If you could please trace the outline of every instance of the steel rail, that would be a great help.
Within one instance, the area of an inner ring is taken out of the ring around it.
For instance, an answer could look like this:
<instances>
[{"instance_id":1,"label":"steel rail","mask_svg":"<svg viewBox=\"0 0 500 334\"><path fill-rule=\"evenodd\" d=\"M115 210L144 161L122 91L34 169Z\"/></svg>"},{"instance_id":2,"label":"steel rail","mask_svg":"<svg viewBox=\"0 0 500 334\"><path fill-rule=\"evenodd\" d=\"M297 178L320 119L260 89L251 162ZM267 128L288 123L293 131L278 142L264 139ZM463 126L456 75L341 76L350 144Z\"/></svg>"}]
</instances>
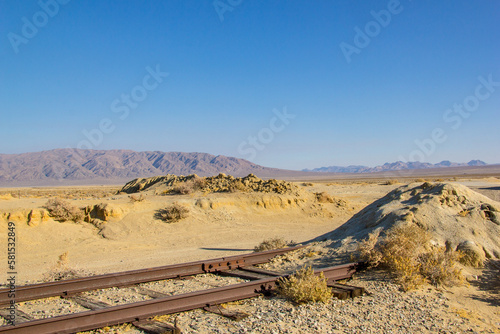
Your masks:
<instances>
[{"instance_id":1,"label":"steel rail","mask_svg":"<svg viewBox=\"0 0 500 334\"><path fill-rule=\"evenodd\" d=\"M106 288L126 286L141 283L199 274L239 268L267 262L275 256L305 247L306 246L297 246L280 249L212 259L157 267L121 272L52 282L20 286L14 286L15 298L8 297L13 292L10 287L0 289L0 306L10 305L11 301L19 302L57 296L67 296L86 291Z\"/></svg>"},{"instance_id":2,"label":"steel rail","mask_svg":"<svg viewBox=\"0 0 500 334\"><path fill-rule=\"evenodd\" d=\"M171 296L123 305L114 306L97 310L27 322L12 326L0 326L0 333L23 334L52 334L56 333L67 334L115 325L123 323L137 321L158 315L177 313L207 306L254 297L264 292L272 290L280 276L206 290ZM358 266L357 262L321 269L315 273L323 272L327 280L338 280L352 277Z\"/></svg>"}]
</instances>

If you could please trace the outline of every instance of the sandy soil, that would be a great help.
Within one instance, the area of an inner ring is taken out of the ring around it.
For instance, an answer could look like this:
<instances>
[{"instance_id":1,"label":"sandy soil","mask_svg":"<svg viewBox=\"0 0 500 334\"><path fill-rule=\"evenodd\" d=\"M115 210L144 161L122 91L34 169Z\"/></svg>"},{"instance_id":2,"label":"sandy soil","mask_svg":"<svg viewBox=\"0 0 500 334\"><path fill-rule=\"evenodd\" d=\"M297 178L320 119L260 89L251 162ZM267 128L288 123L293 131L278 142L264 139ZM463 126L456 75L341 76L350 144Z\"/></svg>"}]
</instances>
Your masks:
<instances>
[{"instance_id":1,"label":"sandy soil","mask_svg":"<svg viewBox=\"0 0 500 334\"><path fill-rule=\"evenodd\" d=\"M150 191L142 202L133 202L128 194L116 194L120 186L0 189L0 221L5 237L0 239L0 260L5 264L7 255L7 221L14 221L16 226L17 271L19 284L41 280L45 274L54 268L61 254L67 253L69 267L84 270L89 273L102 273L128 270L238 254L249 252L264 239L278 237L299 242L303 242L327 233L342 225L357 212L402 184L388 184L378 181L347 181L337 182L295 183L308 195L299 201L284 195L235 193L180 195L155 195ZM445 291L453 307L479 316L490 330L500 327L500 306L496 295L489 292L481 278L488 276L488 268L470 274L473 282L470 287L463 287ZM61 197L78 207L92 206L103 203L112 211L106 222L99 228L89 223L59 222L50 219L31 225L27 224L29 211L43 207L49 198ZM497 201L500 195L500 179L490 178L457 181ZM190 210L189 218L173 223L166 223L155 218L155 212L175 202L185 206ZM343 203L318 203L313 195L319 192L326 192ZM0 279L3 283L7 277L4 269L0 274Z\"/></svg>"}]
</instances>

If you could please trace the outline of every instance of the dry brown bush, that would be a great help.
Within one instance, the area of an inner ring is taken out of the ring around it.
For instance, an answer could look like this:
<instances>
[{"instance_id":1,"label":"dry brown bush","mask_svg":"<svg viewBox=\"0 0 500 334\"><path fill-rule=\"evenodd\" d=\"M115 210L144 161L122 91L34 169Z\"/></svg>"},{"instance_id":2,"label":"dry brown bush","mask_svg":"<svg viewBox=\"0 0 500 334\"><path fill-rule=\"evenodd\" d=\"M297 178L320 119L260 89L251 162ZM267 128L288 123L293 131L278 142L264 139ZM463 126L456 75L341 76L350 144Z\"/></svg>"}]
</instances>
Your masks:
<instances>
[{"instance_id":1,"label":"dry brown bush","mask_svg":"<svg viewBox=\"0 0 500 334\"><path fill-rule=\"evenodd\" d=\"M169 223L175 222L185 218L188 217L189 213L189 209L184 206L180 205L177 203L173 203L173 204L163 209L158 210L155 214L155 218L158 219L162 220Z\"/></svg>"},{"instance_id":2,"label":"dry brown bush","mask_svg":"<svg viewBox=\"0 0 500 334\"><path fill-rule=\"evenodd\" d=\"M281 238L270 238L272 239L267 239L262 242L257 246L253 247L255 252L259 252L276 249L286 248L291 243Z\"/></svg>"},{"instance_id":3,"label":"dry brown bush","mask_svg":"<svg viewBox=\"0 0 500 334\"><path fill-rule=\"evenodd\" d=\"M83 220L84 215L82 210L61 199L55 198L56 199L51 199L43 206L55 220L60 221L68 221L70 220L75 222Z\"/></svg>"},{"instance_id":4,"label":"dry brown bush","mask_svg":"<svg viewBox=\"0 0 500 334\"><path fill-rule=\"evenodd\" d=\"M396 179L390 179L392 180L388 180L382 184L386 185L393 185L401 183Z\"/></svg>"},{"instance_id":5,"label":"dry brown bush","mask_svg":"<svg viewBox=\"0 0 500 334\"><path fill-rule=\"evenodd\" d=\"M464 279L460 270L456 265L461 256L459 252L450 251L446 252L445 247L438 247L430 245L431 237L428 232L413 224L396 225L390 229L383 238L379 238L379 231L371 233L368 238L358 244L358 254L360 259L373 267L378 266L386 268L394 273L397 281L405 291L414 289L426 282L437 285L453 285L462 283Z\"/></svg>"},{"instance_id":6,"label":"dry brown bush","mask_svg":"<svg viewBox=\"0 0 500 334\"><path fill-rule=\"evenodd\" d=\"M207 183L206 178L202 177L195 176L194 178L185 182L180 183L173 187L170 193L176 194L180 194L184 195L193 193L206 187Z\"/></svg>"},{"instance_id":7,"label":"dry brown bush","mask_svg":"<svg viewBox=\"0 0 500 334\"><path fill-rule=\"evenodd\" d=\"M285 297L298 304L313 302L320 302L327 303L332 297L332 292L327 286L327 281L322 272L318 275L316 275L311 267L303 267L288 277L278 279L278 292Z\"/></svg>"},{"instance_id":8,"label":"dry brown bush","mask_svg":"<svg viewBox=\"0 0 500 334\"><path fill-rule=\"evenodd\" d=\"M319 203L334 203L335 201L333 197L326 192L323 192L319 193L315 193L316 198Z\"/></svg>"}]
</instances>

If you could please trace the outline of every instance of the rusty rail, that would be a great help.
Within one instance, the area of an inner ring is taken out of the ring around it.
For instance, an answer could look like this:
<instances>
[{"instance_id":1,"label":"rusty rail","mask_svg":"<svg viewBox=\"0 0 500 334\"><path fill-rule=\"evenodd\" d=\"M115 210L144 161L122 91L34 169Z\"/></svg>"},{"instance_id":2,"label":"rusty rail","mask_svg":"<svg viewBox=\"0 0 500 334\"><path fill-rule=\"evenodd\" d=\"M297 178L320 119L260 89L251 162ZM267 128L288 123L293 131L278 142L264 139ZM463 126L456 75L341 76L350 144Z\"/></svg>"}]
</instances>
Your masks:
<instances>
[{"instance_id":1,"label":"rusty rail","mask_svg":"<svg viewBox=\"0 0 500 334\"><path fill-rule=\"evenodd\" d=\"M275 282L281 277L273 277L264 279L217 288L155 299L151 300L116 306L69 315L27 322L14 326L0 326L0 333L25 334L37 333L38 334L71 333L146 319L153 316L181 312L216 304L250 298L275 288ZM357 262L318 270L317 273L322 272L329 281L350 278L357 269Z\"/></svg>"},{"instance_id":2,"label":"rusty rail","mask_svg":"<svg viewBox=\"0 0 500 334\"><path fill-rule=\"evenodd\" d=\"M280 249L213 259L144 269L121 272L60 281L37 284L15 287L15 301L19 302L50 297L57 296L67 296L86 291L131 285L141 283L199 274L203 273L234 269L267 262L274 256L305 247L304 245ZM0 290L0 306L9 305L12 298L9 298L10 288L4 288Z\"/></svg>"}]
</instances>

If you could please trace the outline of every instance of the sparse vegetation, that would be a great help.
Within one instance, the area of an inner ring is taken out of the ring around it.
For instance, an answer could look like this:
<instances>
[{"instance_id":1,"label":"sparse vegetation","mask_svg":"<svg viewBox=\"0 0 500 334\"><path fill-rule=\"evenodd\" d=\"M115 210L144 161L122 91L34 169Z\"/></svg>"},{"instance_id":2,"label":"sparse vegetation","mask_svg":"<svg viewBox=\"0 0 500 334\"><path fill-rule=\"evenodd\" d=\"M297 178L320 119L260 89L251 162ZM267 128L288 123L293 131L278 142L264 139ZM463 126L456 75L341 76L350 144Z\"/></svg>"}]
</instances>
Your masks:
<instances>
[{"instance_id":1,"label":"sparse vegetation","mask_svg":"<svg viewBox=\"0 0 500 334\"><path fill-rule=\"evenodd\" d=\"M315 193L316 198L319 203L334 203L335 201L333 197L326 192L323 192L319 193Z\"/></svg>"},{"instance_id":2,"label":"sparse vegetation","mask_svg":"<svg viewBox=\"0 0 500 334\"><path fill-rule=\"evenodd\" d=\"M254 251L256 252L260 252L269 250L285 248L288 247L291 242L286 241L282 238L270 238L272 239L267 239L260 243L258 246L254 247Z\"/></svg>"},{"instance_id":3,"label":"sparse vegetation","mask_svg":"<svg viewBox=\"0 0 500 334\"><path fill-rule=\"evenodd\" d=\"M61 199L55 198L56 199L51 199L43 206L49 213L49 215L58 221L72 221L77 222L83 220L84 215L82 210Z\"/></svg>"},{"instance_id":4,"label":"sparse vegetation","mask_svg":"<svg viewBox=\"0 0 500 334\"><path fill-rule=\"evenodd\" d=\"M457 250L462 254L459 260L463 265L473 267L479 268L483 267L485 259L485 255L484 250L473 243L473 242L467 241L462 243L457 246Z\"/></svg>"},{"instance_id":5,"label":"sparse vegetation","mask_svg":"<svg viewBox=\"0 0 500 334\"><path fill-rule=\"evenodd\" d=\"M305 182L301 184L303 185L301 186L308 187L314 186L314 184L309 182Z\"/></svg>"},{"instance_id":6,"label":"sparse vegetation","mask_svg":"<svg viewBox=\"0 0 500 334\"><path fill-rule=\"evenodd\" d=\"M332 298L332 294L330 290L327 286L327 281L323 274L316 275L311 267L304 267L288 277L278 279L278 292L285 297L298 304L313 302L321 302L326 303Z\"/></svg>"},{"instance_id":7,"label":"sparse vegetation","mask_svg":"<svg viewBox=\"0 0 500 334\"><path fill-rule=\"evenodd\" d=\"M196 176L191 179L187 181L183 182L180 183L173 187L170 193L176 194L180 194L184 195L193 193L206 187L207 183L206 178Z\"/></svg>"},{"instance_id":8,"label":"sparse vegetation","mask_svg":"<svg viewBox=\"0 0 500 334\"><path fill-rule=\"evenodd\" d=\"M393 185L401 183L396 179L390 179L383 183L385 185Z\"/></svg>"},{"instance_id":9,"label":"sparse vegetation","mask_svg":"<svg viewBox=\"0 0 500 334\"><path fill-rule=\"evenodd\" d=\"M163 209L158 210L155 215L155 218L170 223L178 221L188 217L189 213L189 209L186 207L179 204L175 202L171 205Z\"/></svg>"},{"instance_id":10,"label":"sparse vegetation","mask_svg":"<svg viewBox=\"0 0 500 334\"><path fill-rule=\"evenodd\" d=\"M383 238L379 238L379 231L370 234L367 239L358 244L358 252L360 259L372 267L380 266L390 270L394 273L397 281L405 291L414 289L426 282L437 285L451 285L460 284L464 279L460 269L456 265L461 256L460 252L446 251L444 247L437 247L430 244L430 234L414 224L396 225L390 229Z\"/></svg>"}]
</instances>

